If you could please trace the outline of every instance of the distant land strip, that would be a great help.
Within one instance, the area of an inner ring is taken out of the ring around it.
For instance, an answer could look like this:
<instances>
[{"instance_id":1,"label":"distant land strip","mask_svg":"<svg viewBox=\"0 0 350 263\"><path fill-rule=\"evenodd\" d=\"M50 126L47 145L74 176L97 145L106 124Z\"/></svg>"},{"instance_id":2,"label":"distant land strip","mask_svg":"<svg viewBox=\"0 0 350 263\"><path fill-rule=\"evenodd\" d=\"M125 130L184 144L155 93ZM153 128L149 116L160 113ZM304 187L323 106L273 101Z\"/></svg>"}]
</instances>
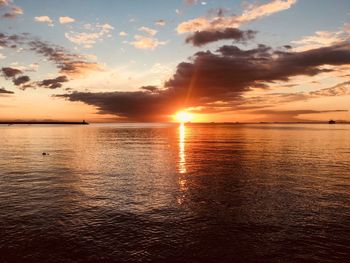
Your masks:
<instances>
[{"instance_id":1,"label":"distant land strip","mask_svg":"<svg viewBox=\"0 0 350 263\"><path fill-rule=\"evenodd\" d=\"M0 121L0 125L89 125L89 123L85 121L79 122L73 122L55 121Z\"/></svg>"}]
</instances>

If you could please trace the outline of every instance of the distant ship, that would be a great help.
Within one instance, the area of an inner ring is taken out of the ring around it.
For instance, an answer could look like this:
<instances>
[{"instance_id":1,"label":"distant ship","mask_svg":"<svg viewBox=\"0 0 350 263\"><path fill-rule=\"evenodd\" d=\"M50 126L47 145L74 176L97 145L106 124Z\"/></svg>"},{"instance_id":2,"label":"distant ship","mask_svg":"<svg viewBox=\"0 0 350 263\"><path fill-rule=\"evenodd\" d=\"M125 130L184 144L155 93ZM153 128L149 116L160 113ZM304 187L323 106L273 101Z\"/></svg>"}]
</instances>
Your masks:
<instances>
[{"instance_id":1,"label":"distant ship","mask_svg":"<svg viewBox=\"0 0 350 263\"><path fill-rule=\"evenodd\" d=\"M327 123L332 124L336 124L336 121L332 120L331 120Z\"/></svg>"}]
</instances>

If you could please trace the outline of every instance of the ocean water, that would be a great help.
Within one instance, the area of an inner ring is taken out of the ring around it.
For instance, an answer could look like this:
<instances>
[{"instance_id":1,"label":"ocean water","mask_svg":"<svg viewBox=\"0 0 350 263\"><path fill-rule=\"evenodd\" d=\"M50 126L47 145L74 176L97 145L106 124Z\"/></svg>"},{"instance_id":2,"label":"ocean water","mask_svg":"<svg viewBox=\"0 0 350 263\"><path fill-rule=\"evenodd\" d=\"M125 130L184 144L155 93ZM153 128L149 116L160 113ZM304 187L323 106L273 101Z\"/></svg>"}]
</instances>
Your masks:
<instances>
[{"instance_id":1,"label":"ocean water","mask_svg":"<svg viewBox=\"0 0 350 263\"><path fill-rule=\"evenodd\" d=\"M255 125L193 124L96 124L87 126L0 126L0 262L349 262L350 254L350 125L305 125L259 124ZM42 152L49 153L43 157Z\"/></svg>"}]
</instances>

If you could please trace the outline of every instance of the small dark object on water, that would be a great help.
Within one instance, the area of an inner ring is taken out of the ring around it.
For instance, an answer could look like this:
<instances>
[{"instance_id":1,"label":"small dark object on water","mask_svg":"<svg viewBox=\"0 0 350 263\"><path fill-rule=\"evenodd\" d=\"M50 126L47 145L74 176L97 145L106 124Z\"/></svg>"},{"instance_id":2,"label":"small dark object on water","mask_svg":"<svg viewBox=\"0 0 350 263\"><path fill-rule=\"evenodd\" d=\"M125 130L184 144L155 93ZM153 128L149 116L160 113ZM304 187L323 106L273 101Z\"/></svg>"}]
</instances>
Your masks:
<instances>
[{"instance_id":1,"label":"small dark object on water","mask_svg":"<svg viewBox=\"0 0 350 263\"><path fill-rule=\"evenodd\" d=\"M44 156L49 155L49 153L43 152L42 155Z\"/></svg>"},{"instance_id":2,"label":"small dark object on water","mask_svg":"<svg viewBox=\"0 0 350 263\"><path fill-rule=\"evenodd\" d=\"M332 120L331 120L327 123L332 124L336 124L336 121Z\"/></svg>"}]
</instances>

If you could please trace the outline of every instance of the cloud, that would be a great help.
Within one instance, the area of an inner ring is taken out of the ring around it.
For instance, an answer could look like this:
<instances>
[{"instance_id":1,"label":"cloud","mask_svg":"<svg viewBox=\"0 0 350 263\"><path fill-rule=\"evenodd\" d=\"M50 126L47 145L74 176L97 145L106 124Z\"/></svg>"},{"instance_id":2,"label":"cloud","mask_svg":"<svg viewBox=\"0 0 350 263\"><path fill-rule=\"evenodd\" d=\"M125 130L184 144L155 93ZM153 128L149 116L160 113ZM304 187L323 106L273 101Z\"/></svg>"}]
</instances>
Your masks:
<instances>
[{"instance_id":1,"label":"cloud","mask_svg":"<svg viewBox=\"0 0 350 263\"><path fill-rule=\"evenodd\" d=\"M5 67L1 68L2 73L6 78L10 78L14 77L23 73L21 70L14 68L8 67Z\"/></svg>"},{"instance_id":2,"label":"cloud","mask_svg":"<svg viewBox=\"0 0 350 263\"><path fill-rule=\"evenodd\" d=\"M120 37L124 37L127 36L127 33L123 31L122 30L119 34Z\"/></svg>"},{"instance_id":3,"label":"cloud","mask_svg":"<svg viewBox=\"0 0 350 263\"><path fill-rule=\"evenodd\" d=\"M312 97L328 97L339 96L350 95L350 81L346 81L338 84L332 87L323 89L316 91L309 92L309 96Z\"/></svg>"},{"instance_id":4,"label":"cloud","mask_svg":"<svg viewBox=\"0 0 350 263\"><path fill-rule=\"evenodd\" d=\"M65 24L75 22L75 19L67 16L63 16L59 17L59 20L60 24Z\"/></svg>"},{"instance_id":5,"label":"cloud","mask_svg":"<svg viewBox=\"0 0 350 263\"><path fill-rule=\"evenodd\" d=\"M0 88L0 95L3 94L14 94L14 92L12 91L7 90L4 88ZM1 5L1 1L0 3Z\"/></svg>"},{"instance_id":6,"label":"cloud","mask_svg":"<svg viewBox=\"0 0 350 263\"><path fill-rule=\"evenodd\" d=\"M53 63L57 68L60 76L52 79L30 82L29 76L24 76L22 72L35 72L39 65L34 63L27 66L18 65L18 63L12 63L13 66L9 67L2 67L0 70L1 74L7 79L11 79L14 84L22 89L31 88L35 88L36 86L53 89L61 87L62 83L66 82L70 79L80 78L92 72L99 72L104 70L104 67L95 62L92 62L88 60L87 56L85 56L69 52L63 47L39 40L40 39L34 38L29 34L13 35L7 35L0 32L0 46L11 47L19 45L25 50L34 52L39 55L43 56L46 60Z\"/></svg>"},{"instance_id":7,"label":"cloud","mask_svg":"<svg viewBox=\"0 0 350 263\"><path fill-rule=\"evenodd\" d=\"M62 87L62 83L67 82L68 82L68 78L65 76L58 76L58 77L51 79L46 79L42 81L37 84L38 86L47 88L51 89L55 89L60 88Z\"/></svg>"},{"instance_id":8,"label":"cloud","mask_svg":"<svg viewBox=\"0 0 350 263\"><path fill-rule=\"evenodd\" d=\"M230 39L234 40L238 42L246 42L246 41L254 38L256 33L256 31L250 30L244 31L234 28L227 28L221 31L198 31L186 38L186 43L190 43L195 46L202 46L206 44L220 40L225 40Z\"/></svg>"},{"instance_id":9,"label":"cloud","mask_svg":"<svg viewBox=\"0 0 350 263\"><path fill-rule=\"evenodd\" d=\"M6 56L1 53L0 54L0 60L7 58L6 57Z\"/></svg>"},{"instance_id":10,"label":"cloud","mask_svg":"<svg viewBox=\"0 0 350 263\"><path fill-rule=\"evenodd\" d=\"M14 18L18 16L19 15L23 14L23 9L17 6L12 6L10 10L4 14L3 15L2 17L7 18Z\"/></svg>"},{"instance_id":11,"label":"cloud","mask_svg":"<svg viewBox=\"0 0 350 263\"><path fill-rule=\"evenodd\" d=\"M57 95L58 97L65 98L71 101L80 101L96 107L100 113L105 113L136 120L165 120L172 114L181 109L192 107L206 107L218 102L224 103L225 107L221 110L228 111L244 104L247 100L243 95L257 87L261 89L270 89L268 84L278 81L286 82L292 77L301 75L312 76L329 71L321 67L325 65L337 66L350 64L350 44L346 42L332 46L300 52L294 52L275 50L263 44L254 49L243 50L235 46L222 46L215 52L197 52L189 61L178 64L175 74L165 83L164 87L157 90L143 87L140 91L132 92L100 92L96 93L86 92L74 92L70 94ZM322 94L333 94L333 91L323 91L309 96L322 96Z\"/></svg>"},{"instance_id":12,"label":"cloud","mask_svg":"<svg viewBox=\"0 0 350 263\"><path fill-rule=\"evenodd\" d=\"M228 28L238 28L241 24L256 20L257 19L288 9L298 1L296 0L273 0L269 2L261 5L256 4L252 5L248 5L241 15L224 17L225 16L217 16L211 19L203 17L199 17L194 19L183 22L177 26L177 31L179 33L193 32L200 31L211 31L222 30Z\"/></svg>"},{"instance_id":13,"label":"cloud","mask_svg":"<svg viewBox=\"0 0 350 263\"><path fill-rule=\"evenodd\" d=\"M53 22L49 16L37 16L33 18L35 19L34 20L37 22L44 23L48 23L49 25L53 25Z\"/></svg>"},{"instance_id":14,"label":"cloud","mask_svg":"<svg viewBox=\"0 0 350 263\"><path fill-rule=\"evenodd\" d=\"M350 81L346 81L348 82L343 82L328 88L306 92L301 92L279 93L272 93L261 96L247 98L243 101L247 104L262 105L278 105L286 103L293 103L299 101L304 101L312 99L322 98L325 97L346 96L350 95Z\"/></svg>"},{"instance_id":15,"label":"cloud","mask_svg":"<svg viewBox=\"0 0 350 263\"><path fill-rule=\"evenodd\" d=\"M2 69L1 67L1 72L5 79L11 79L13 83L16 86L20 86L22 89L27 88L23 85L31 80L30 79L28 76L23 75L23 72L20 70L16 68L8 67L3 67Z\"/></svg>"},{"instance_id":16,"label":"cloud","mask_svg":"<svg viewBox=\"0 0 350 263\"><path fill-rule=\"evenodd\" d=\"M159 120L166 120L168 116L165 112L169 112L169 104L166 102L172 102L171 98L161 93L156 95L148 91L139 91L137 92L101 92L97 93L83 92L74 92L70 94L56 95L56 97L66 98L72 101L80 101L98 108L101 114L112 114L131 119L147 121L158 119Z\"/></svg>"},{"instance_id":17,"label":"cloud","mask_svg":"<svg viewBox=\"0 0 350 263\"><path fill-rule=\"evenodd\" d=\"M144 90L154 93L155 93L159 91L158 87L154 86L150 86L152 85L148 86L144 86L139 89Z\"/></svg>"},{"instance_id":18,"label":"cloud","mask_svg":"<svg viewBox=\"0 0 350 263\"><path fill-rule=\"evenodd\" d=\"M152 50L156 48L161 45L164 45L168 42L164 41L160 41L157 39L152 37L148 37L139 35L135 35L135 41L131 42L130 44L136 48L141 49L148 49Z\"/></svg>"},{"instance_id":19,"label":"cloud","mask_svg":"<svg viewBox=\"0 0 350 263\"><path fill-rule=\"evenodd\" d=\"M6 6L10 4L9 0L0 0L0 7Z\"/></svg>"},{"instance_id":20,"label":"cloud","mask_svg":"<svg viewBox=\"0 0 350 263\"><path fill-rule=\"evenodd\" d=\"M13 62L12 64L11 62L11 67L18 69L24 72L37 72L39 67L39 64L37 63L32 63L28 65L21 65L17 62Z\"/></svg>"},{"instance_id":21,"label":"cloud","mask_svg":"<svg viewBox=\"0 0 350 263\"><path fill-rule=\"evenodd\" d=\"M19 86L20 86L30 81L30 80L29 76L19 76L21 77L15 78L13 80L14 85Z\"/></svg>"},{"instance_id":22,"label":"cloud","mask_svg":"<svg viewBox=\"0 0 350 263\"><path fill-rule=\"evenodd\" d=\"M5 48L16 48L17 46L17 44L23 44L24 38L25 40L25 35L17 35L15 34L11 35L7 35L3 33L0 33L0 47Z\"/></svg>"},{"instance_id":23,"label":"cloud","mask_svg":"<svg viewBox=\"0 0 350 263\"><path fill-rule=\"evenodd\" d=\"M350 40L350 24L345 24L344 26L337 31L331 32L333 31L316 31L313 35L307 36L305 36L298 40L293 41L291 42L297 46L293 48L296 51L304 51L312 49L317 48L333 45L337 43L345 41Z\"/></svg>"},{"instance_id":24,"label":"cloud","mask_svg":"<svg viewBox=\"0 0 350 263\"><path fill-rule=\"evenodd\" d=\"M147 34L150 36L153 36L157 34L157 30L146 27L142 26L144 27L140 27L138 30Z\"/></svg>"},{"instance_id":25,"label":"cloud","mask_svg":"<svg viewBox=\"0 0 350 263\"><path fill-rule=\"evenodd\" d=\"M166 21L162 19L155 21L155 25L158 26L165 26L166 25Z\"/></svg>"},{"instance_id":26,"label":"cloud","mask_svg":"<svg viewBox=\"0 0 350 263\"><path fill-rule=\"evenodd\" d=\"M261 120L270 121L280 121L291 122L295 122L310 121L303 118L298 118L300 115L317 114L331 113L348 112L348 110L326 110L322 111L314 110L288 110L284 111L274 110L257 110L255 111L251 111L250 113L262 115L266 115L266 117L259 118L260 122Z\"/></svg>"},{"instance_id":27,"label":"cloud","mask_svg":"<svg viewBox=\"0 0 350 263\"><path fill-rule=\"evenodd\" d=\"M99 71L103 70L102 66L94 62L87 61L85 57L80 55L71 53L66 50L62 47L38 40L33 40L29 42L29 44L31 50L45 57L56 65L59 70L59 73L64 74L71 77L79 77L91 72L95 71Z\"/></svg>"},{"instance_id":28,"label":"cloud","mask_svg":"<svg viewBox=\"0 0 350 263\"><path fill-rule=\"evenodd\" d=\"M12 1L8 0L0 0L0 8L4 8L8 10L5 14L2 15L3 18L14 18L18 16L19 15L23 14L23 9L17 6L12 4Z\"/></svg>"},{"instance_id":29,"label":"cloud","mask_svg":"<svg viewBox=\"0 0 350 263\"><path fill-rule=\"evenodd\" d=\"M184 3L188 5L193 5L197 3L199 1L197 0L184 0Z\"/></svg>"},{"instance_id":30,"label":"cloud","mask_svg":"<svg viewBox=\"0 0 350 263\"><path fill-rule=\"evenodd\" d=\"M91 48L98 40L102 41L104 37L109 36L110 31L114 29L114 27L109 24L95 24L97 25L85 24L85 29L89 30L86 32L78 32L72 31L65 33L65 37L70 41L75 44L83 46L85 48Z\"/></svg>"}]
</instances>

